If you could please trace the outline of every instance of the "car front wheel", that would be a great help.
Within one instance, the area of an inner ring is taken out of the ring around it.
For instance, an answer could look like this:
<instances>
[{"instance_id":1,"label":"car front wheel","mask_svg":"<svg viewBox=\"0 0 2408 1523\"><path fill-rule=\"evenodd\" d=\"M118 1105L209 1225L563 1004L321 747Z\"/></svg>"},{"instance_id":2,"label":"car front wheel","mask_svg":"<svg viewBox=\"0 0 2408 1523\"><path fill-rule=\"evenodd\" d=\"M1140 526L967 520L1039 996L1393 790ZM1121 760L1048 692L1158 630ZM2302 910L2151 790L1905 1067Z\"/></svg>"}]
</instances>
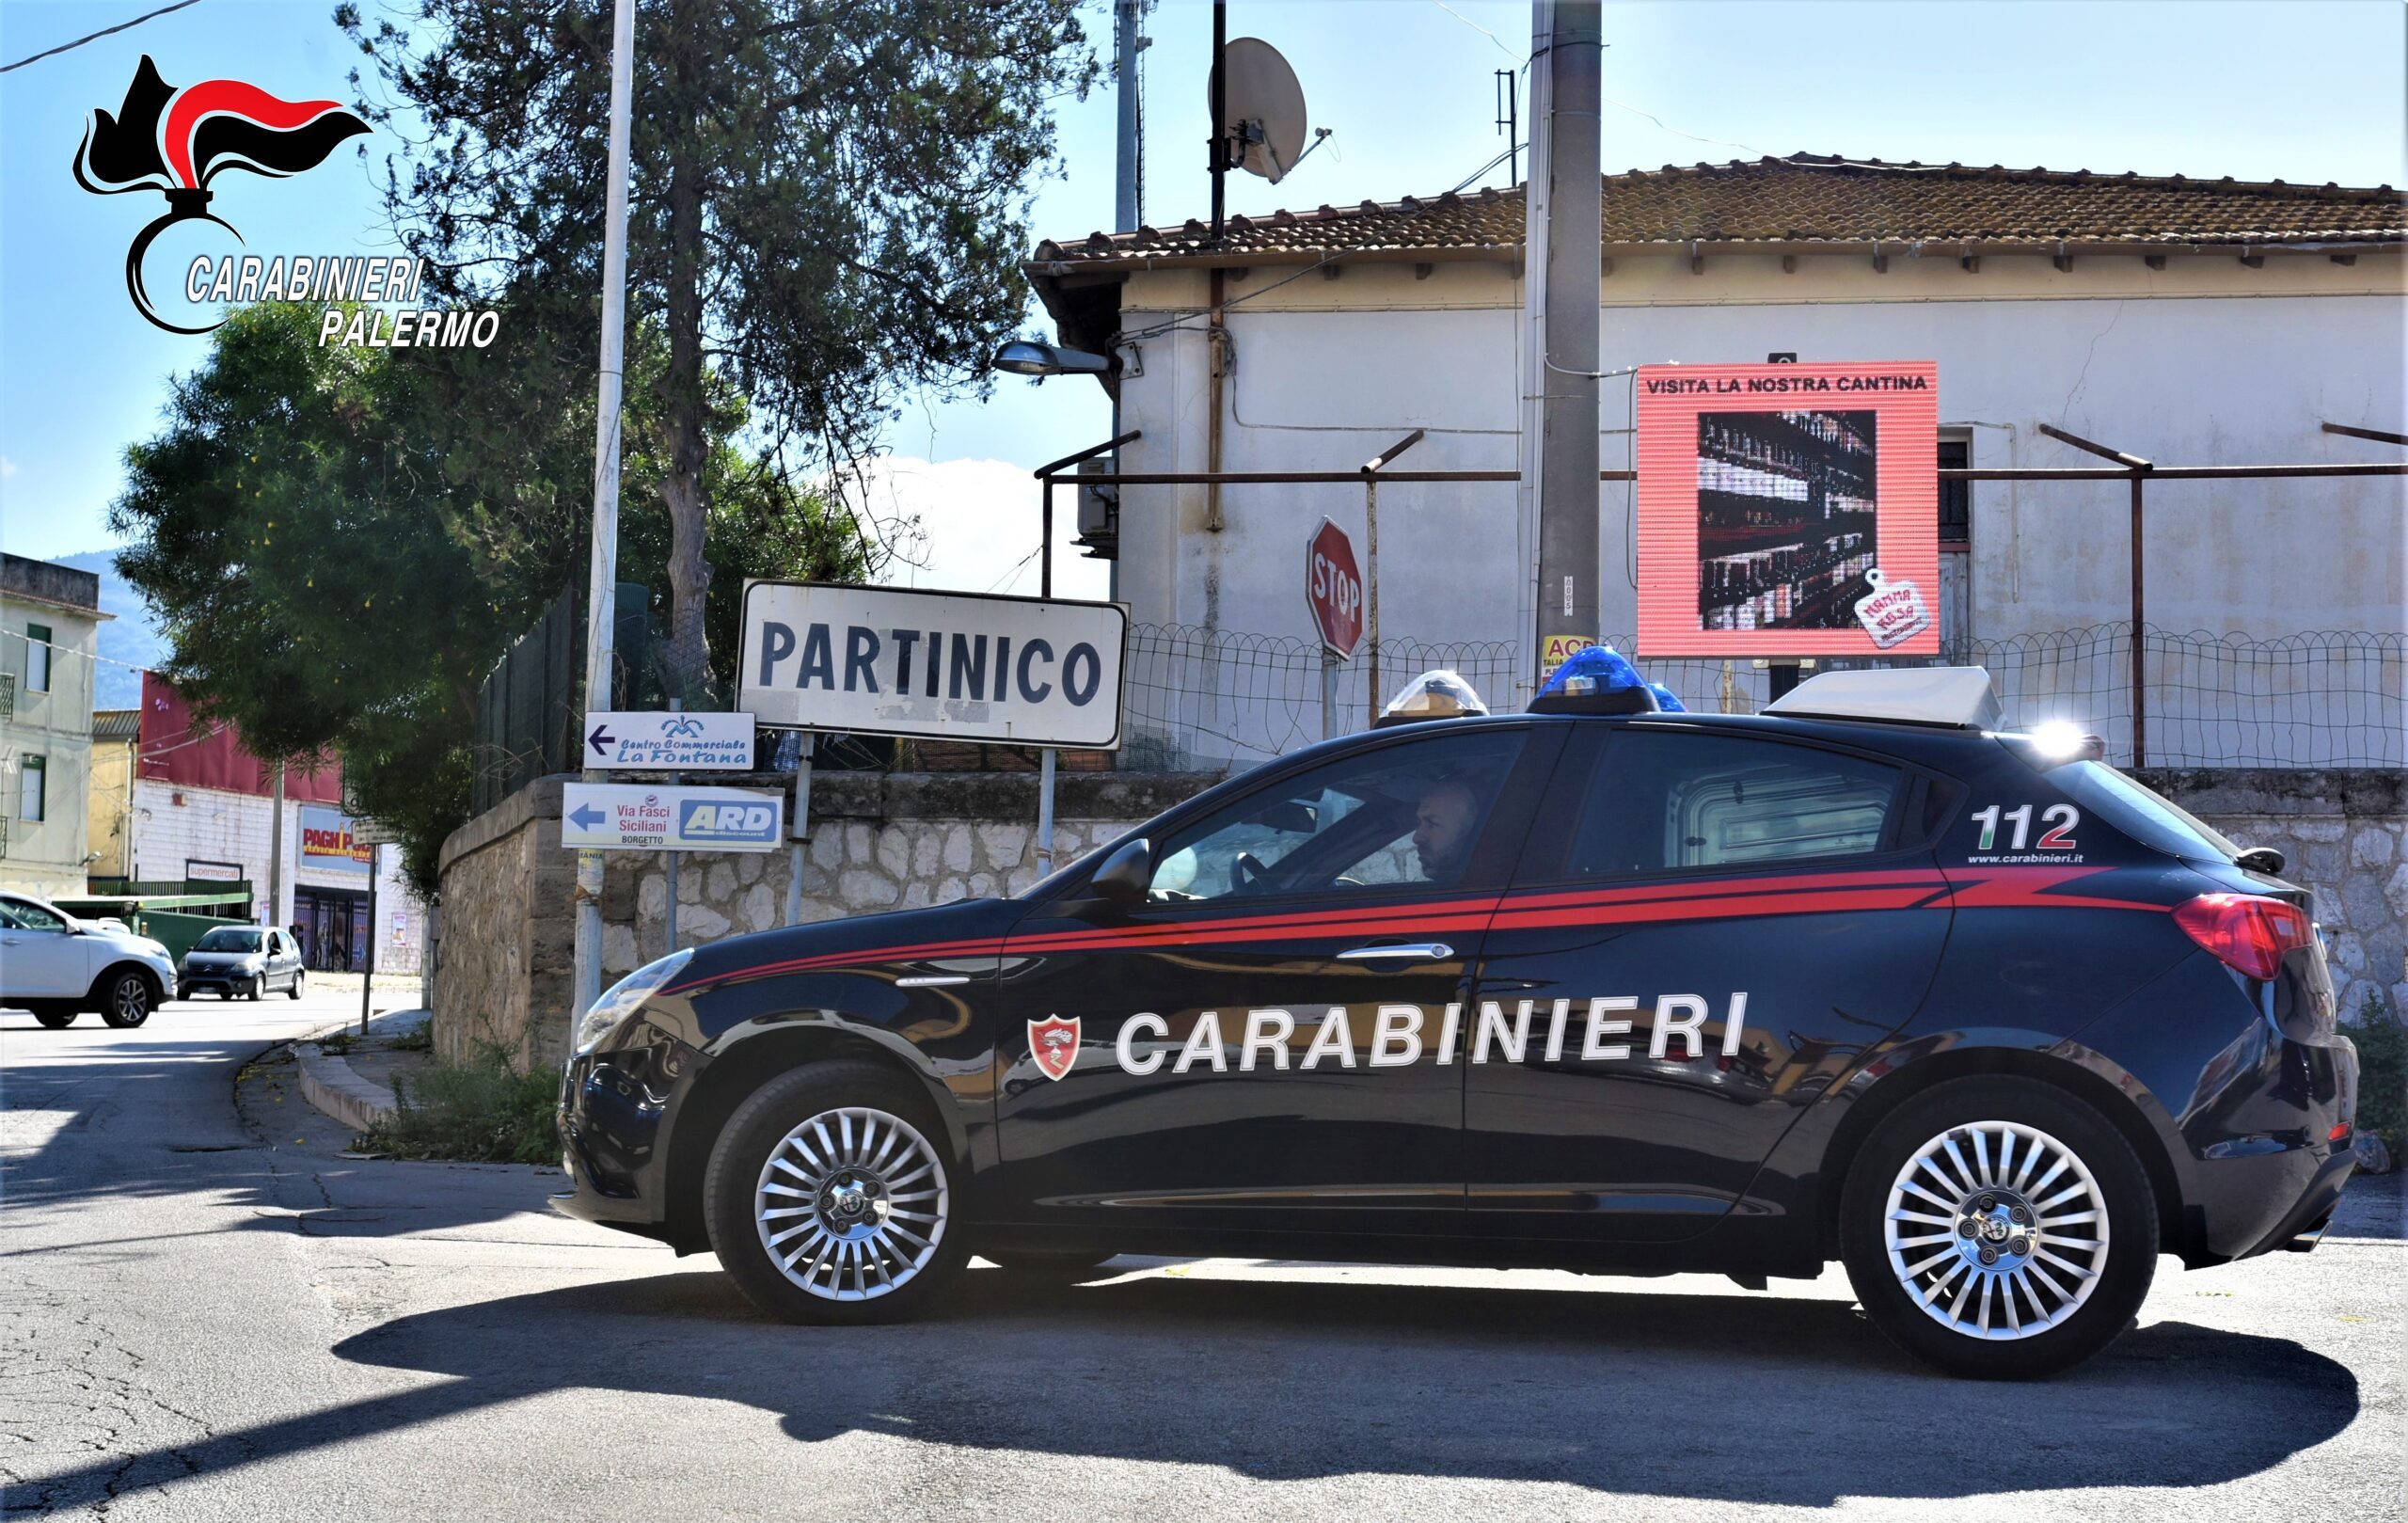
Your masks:
<instances>
[{"instance_id":1,"label":"car front wheel","mask_svg":"<svg viewBox=\"0 0 2408 1523\"><path fill-rule=\"evenodd\" d=\"M2057 1372L2101 1350L2130 1325L2150 1288L2158 1250L2157 1208L2146 1171L2128 1142L2094 1109L2054 1087L2024 1078L1978 1077L1947 1082L1906 1103L1875 1128L1849 1167L1841 1203L1841 1246L1851 1282L1871 1321L1904 1350L1952 1373L1980 1378L2031 1378Z\"/></svg>"},{"instance_id":2,"label":"car front wheel","mask_svg":"<svg viewBox=\"0 0 2408 1523\"><path fill-rule=\"evenodd\" d=\"M151 986L140 973L128 971L110 976L103 992L101 1012L106 1026L122 1029L138 1028L147 1022L154 1003Z\"/></svg>"},{"instance_id":3,"label":"car front wheel","mask_svg":"<svg viewBox=\"0 0 2408 1523\"><path fill-rule=\"evenodd\" d=\"M953 1163L925 1099L907 1079L870 1063L834 1062L806 1066L774 1079L739 1106L717 1142L705 1178L706 1224L716 1255L750 1300L770 1314L800 1323L850 1324L894 1321L916 1315L940 1297L967 1257L954 1214Z\"/></svg>"},{"instance_id":4,"label":"car front wheel","mask_svg":"<svg viewBox=\"0 0 2408 1523\"><path fill-rule=\"evenodd\" d=\"M252 976L245 991L245 998L256 1002L263 996L265 984L265 976L261 974Z\"/></svg>"}]
</instances>

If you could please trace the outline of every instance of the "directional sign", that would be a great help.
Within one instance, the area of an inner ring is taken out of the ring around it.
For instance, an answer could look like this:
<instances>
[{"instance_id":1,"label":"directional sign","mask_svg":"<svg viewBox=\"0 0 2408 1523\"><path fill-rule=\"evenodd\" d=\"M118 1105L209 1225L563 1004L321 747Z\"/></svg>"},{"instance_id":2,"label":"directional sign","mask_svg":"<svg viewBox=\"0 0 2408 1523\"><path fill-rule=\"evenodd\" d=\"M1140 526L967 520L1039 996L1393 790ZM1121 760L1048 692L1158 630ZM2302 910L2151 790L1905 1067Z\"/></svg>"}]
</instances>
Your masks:
<instances>
[{"instance_id":1,"label":"directional sign","mask_svg":"<svg viewBox=\"0 0 2408 1523\"><path fill-rule=\"evenodd\" d=\"M646 711L589 711L584 720L586 764L599 769L752 770L756 726L752 713Z\"/></svg>"},{"instance_id":2,"label":"directional sign","mask_svg":"<svg viewBox=\"0 0 2408 1523\"><path fill-rule=\"evenodd\" d=\"M1326 517L1307 542L1306 563L1307 605L1326 649L1341 659L1351 658L1363 634L1364 585L1349 536Z\"/></svg>"},{"instance_id":3,"label":"directional sign","mask_svg":"<svg viewBox=\"0 0 2408 1523\"><path fill-rule=\"evenodd\" d=\"M355 845L366 847L398 843L402 839L398 826L381 820L365 817L356 817L350 823L351 839Z\"/></svg>"},{"instance_id":4,"label":"directional sign","mask_svg":"<svg viewBox=\"0 0 2408 1523\"><path fill-rule=\"evenodd\" d=\"M1105 749L1118 745L1127 614L1121 605L754 579L744 587L738 702L765 723L845 732Z\"/></svg>"},{"instance_id":5,"label":"directional sign","mask_svg":"<svg viewBox=\"0 0 2408 1523\"><path fill-rule=\"evenodd\" d=\"M780 793L711 786L659 786L568 783L563 785L562 845L566 848L725 851L769 851L781 846L784 799Z\"/></svg>"}]
</instances>

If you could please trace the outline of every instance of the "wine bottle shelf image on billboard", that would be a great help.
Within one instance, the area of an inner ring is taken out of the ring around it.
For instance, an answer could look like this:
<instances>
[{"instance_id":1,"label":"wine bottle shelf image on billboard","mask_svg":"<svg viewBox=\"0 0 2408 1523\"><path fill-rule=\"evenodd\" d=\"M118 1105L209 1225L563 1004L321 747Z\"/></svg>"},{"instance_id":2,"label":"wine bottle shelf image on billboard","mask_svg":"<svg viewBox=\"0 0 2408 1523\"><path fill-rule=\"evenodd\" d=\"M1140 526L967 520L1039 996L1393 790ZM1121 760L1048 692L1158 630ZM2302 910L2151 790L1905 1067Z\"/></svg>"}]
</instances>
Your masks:
<instances>
[{"instance_id":1,"label":"wine bottle shelf image on billboard","mask_svg":"<svg viewBox=\"0 0 2408 1523\"><path fill-rule=\"evenodd\" d=\"M1699 627L1706 631L1853 628L1853 606L1872 590L1865 575L1877 567L1877 413L1869 410L1703 412L1697 417L1697 545Z\"/></svg>"}]
</instances>

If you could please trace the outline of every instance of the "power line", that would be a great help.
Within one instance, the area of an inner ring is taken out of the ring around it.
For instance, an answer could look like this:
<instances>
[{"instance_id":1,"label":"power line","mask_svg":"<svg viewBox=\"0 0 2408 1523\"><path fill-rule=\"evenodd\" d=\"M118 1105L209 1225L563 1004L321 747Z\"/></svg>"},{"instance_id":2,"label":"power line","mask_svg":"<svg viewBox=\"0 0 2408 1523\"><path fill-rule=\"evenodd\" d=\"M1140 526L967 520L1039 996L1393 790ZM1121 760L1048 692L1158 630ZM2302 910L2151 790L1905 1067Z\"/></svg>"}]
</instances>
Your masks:
<instances>
[{"instance_id":1,"label":"power line","mask_svg":"<svg viewBox=\"0 0 2408 1523\"><path fill-rule=\"evenodd\" d=\"M67 52L107 36L132 28L148 21L198 4L199 0L177 0L173 3L117 24L0 67L0 73L10 71L44 58Z\"/></svg>"},{"instance_id":2,"label":"power line","mask_svg":"<svg viewBox=\"0 0 2408 1523\"><path fill-rule=\"evenodd\" d=\"M1509 46L1492 31L1478 24L1441 0L1431 0L1442 10L1473 30L1486 37L1518 65L1527 65L1528 59Z\"/></svg>"}]
</instances>

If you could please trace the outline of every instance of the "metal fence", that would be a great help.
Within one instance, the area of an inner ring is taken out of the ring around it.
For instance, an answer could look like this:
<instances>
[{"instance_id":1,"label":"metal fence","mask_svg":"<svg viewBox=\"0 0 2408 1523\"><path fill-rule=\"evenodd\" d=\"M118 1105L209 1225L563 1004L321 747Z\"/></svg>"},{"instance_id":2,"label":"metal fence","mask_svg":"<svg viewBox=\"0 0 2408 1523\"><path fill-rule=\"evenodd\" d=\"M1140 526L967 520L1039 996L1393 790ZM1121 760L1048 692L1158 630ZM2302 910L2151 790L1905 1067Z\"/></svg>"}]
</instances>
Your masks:
<instances>
[{"instance_id":1,"label":"metal fence","mask_svg":"<svg viewBox=\"0 0 2408 1523\"><path fill-rule=\"evenodd\" d=\"M1330 673L1325 718L1323 653L1302 639L1171 625L1134 625L1131 630L1121 751L1073 759L1130 770L1240 769L1325 738L1365 729L1386 699L1412 675L1434 667L1454 669L1500 709L1517 705L1523 656L1516 643L1385 640ZM2144 628L2146 764L2153 767L2393 768L2408 765L2408 635L2339 630L2259 639ZM509 651L480 689L472 807L481 814L537 777L578 768L583 634L579 597L567 594ZM2111 761L2133 765L2131 625L2122 624L1971 643L1940 659L1988 669L2012 728L2064 719L2105 738ZM1696 710L1752 714L1768 703L1770 673L1748 660L1652 659L1636 651L1641 668ZM836 768L1034 767L1034 753L996 755L994 748L932 747L821 735L815 748L818 765ZM639 603L621 626L623 700L640 698L643 631ZM1819 669L1932 662L1825 659Z\"/></svg>"},{"instance_id":2,"label":"metal fence","mask_svg":"<svg viewBox=\"0 0 2408 1523\"><path fill-rule=\"evenodd\" d=\"M2147 765L2159 767L2382 768L2408 762L2408 635L2353 631L2307 633L2266 640L2146 628L2144 638ZM1176 626L1141 625L1132 627L1122 769L1246 766L1323 738L1323 659L1319 647L1306 641ZM1941 659L1988 668L2012 727L2065 719L2104 738L2112 761L2133 764L2131 626L2109 626L1972 643ZM1450 666L1499 707L1515 703L1522 656L1513 642L1442 643L1392 639L1381 643L1379 701L1422 669ZM1697 711L1753 713L1768 701L1769 673L1747 660L1650 659L1637 651L1641 668ZM1368 652L1339 667L1334 734L1361 730L1376 711ZM1819 670L1931 661L1824 660ZM1627 636L1610 643L1632 651Z\"/></svg>"},{"instance_id":3,"label":"metal fence","mask_svg":"<svg viewBox=\"0 0 2408 1523\"><path fill-rule=\"evenodd\" d=\"M513 643L478 689L471 808L480 815L544 774L572 769L578 765L585 631L581 615L582 600L574 590L562 595L534 627Z\"/></svg>"}]
</instances>

